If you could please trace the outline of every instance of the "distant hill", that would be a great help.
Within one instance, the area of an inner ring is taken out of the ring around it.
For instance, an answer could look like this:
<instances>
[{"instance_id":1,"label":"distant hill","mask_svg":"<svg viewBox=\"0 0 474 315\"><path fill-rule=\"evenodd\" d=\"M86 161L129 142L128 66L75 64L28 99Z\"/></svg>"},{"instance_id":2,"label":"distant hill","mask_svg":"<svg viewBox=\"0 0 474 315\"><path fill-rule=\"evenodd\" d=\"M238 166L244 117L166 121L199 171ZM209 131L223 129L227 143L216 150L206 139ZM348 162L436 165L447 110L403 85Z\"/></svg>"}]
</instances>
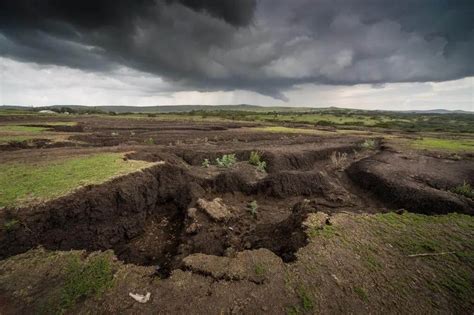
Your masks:
<instances>
[{"instance_id":1,"label":"distant hill","mask_svg":"<svg viewBox=\"0 0 474 315\"><path fill-rule=\"evenodd\" d=\"M380 110L375 110L371 111L367 110L348 109L332 107L319 108L311 107L276 107L278 106L269 107L245 104L237 105L174 105L152 106L132 106L110 105L96 106L74 105L56 105L40 107L32 107L12 105L1 105L0 109L32 110L62 108L66 107L76 110L96 110L105 112L126 113L180 113L194 111L217 111L221 110L234 111L265 112L305 112L340 111L363 112L386 112L403 113L426 114L474 114L474 112L469 111L437 109L431 110L390 111Z\"/></svg>"}]
</instances>

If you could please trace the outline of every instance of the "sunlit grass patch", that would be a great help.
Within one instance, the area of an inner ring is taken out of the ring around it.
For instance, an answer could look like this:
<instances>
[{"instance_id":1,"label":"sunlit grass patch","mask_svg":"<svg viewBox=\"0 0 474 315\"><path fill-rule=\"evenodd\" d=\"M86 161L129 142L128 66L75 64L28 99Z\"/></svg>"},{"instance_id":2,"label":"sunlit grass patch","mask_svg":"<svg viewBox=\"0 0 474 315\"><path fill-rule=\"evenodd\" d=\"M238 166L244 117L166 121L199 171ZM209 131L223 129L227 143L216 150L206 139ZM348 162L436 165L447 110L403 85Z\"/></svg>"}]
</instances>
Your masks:
<instances>
[{"instance_id":1,"label":"sunlit grass patch","mask_svg":"<svg viewBox=\"0 0 474 315\"><path fill-rule=\"evenodd\" d=\"M123 153L101 153L92 155L71 157L64 159L51 161L44 163L23 164L19 162L0 164L0 206L10 206L24 204L32 202L44 200L64 195L75 188L89 184L95 184L103 182L114 176L123 174L140 169L151 164L143 161L123 160Z\"/></svg>"},{"instance_id":2,"label":"sunlit grass patch","mask_svg":"<svg viewBox=\"0 0 474 315\"><path fill-rule=\"evenodd\" d=\"M0 135L0 144L2 144L12 142L19 142L31 140L35 138L35 136L16 135L3 135L5 136Z\"/></svg>"},{"instance_id":3,"label":"sunlit grass patch","mask_svg":"<svg viewBox=\"0 0 474 315\"><path fill-rule=\"evenodd\" d=\"M421 139L414 140L410 143L413 147L421 149L430 149L448 151L458 152L463 151L469 151L474 152L474 140L464 139L451 139L429 138L423 138Z\"/></svg>"},{"instance_id":4,"label":"sunlit grass patch","mask_svg":"<svg viewBox=\"0 0 474 315\"><path fill-rule=\"evenodd\" d=\"M252 130L257 131L262 131L276 133L287 133L306 134L336 134L333 132L322 130L315 129L295 128L279 126L268 126L266 127L258 127L252 128Z\"/></svg>"},{"instance_id":5,"label":"sunlit grass patch","mask_svg":"<svg viewBox=\"0 0 474 315\"><path fill-rule=\"evenodd\" d=\"M48 128L44 127L37 126L33 126L13 125L3 125L5 126L0 126L0 132L20 132L37 133L48 130Z\"/></svg>"},{"instance_id":6,"label":"sunlit grass patch","mask_svg":"<svg viewBox=\"0 0 474 315\"><path fill-rule=\"evenodd\" d=\"M61 293L61 299L60 304L62 312L73 306L79 299L94 296L99 296L108 288L112 285L113 277L112 267L107 257L97 256L91 258L86 262L81 262L78 257L74 257L68 262L66 273L66 281Z\"/></svg>"}]
</instances>

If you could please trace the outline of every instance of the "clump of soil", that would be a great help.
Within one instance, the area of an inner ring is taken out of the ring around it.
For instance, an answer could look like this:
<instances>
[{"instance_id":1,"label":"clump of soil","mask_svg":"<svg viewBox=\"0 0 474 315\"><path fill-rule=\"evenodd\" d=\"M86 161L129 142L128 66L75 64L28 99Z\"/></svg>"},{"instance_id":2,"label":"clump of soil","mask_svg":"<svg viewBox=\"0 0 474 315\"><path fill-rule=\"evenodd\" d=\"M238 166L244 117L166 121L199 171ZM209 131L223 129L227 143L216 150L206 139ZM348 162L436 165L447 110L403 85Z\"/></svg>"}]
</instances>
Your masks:
<instances>
[{"instance_id":1,"label":"clump of soil","mask_svg":"<svg viewBox=\"0 0 474 315\"><path fill-rule=\"evenodd\" d=\"M467 160L457 162L418 155L411 156L385 151L374 156L369 157L351 165L347 170L349 177L356 183L390 205L399 208L404 208L411 211L431 214L438 213L459 212L474 215L474 200L454 193L449 190L465 183L474 184L474 162Z\"/></svg>"}]
</instances>

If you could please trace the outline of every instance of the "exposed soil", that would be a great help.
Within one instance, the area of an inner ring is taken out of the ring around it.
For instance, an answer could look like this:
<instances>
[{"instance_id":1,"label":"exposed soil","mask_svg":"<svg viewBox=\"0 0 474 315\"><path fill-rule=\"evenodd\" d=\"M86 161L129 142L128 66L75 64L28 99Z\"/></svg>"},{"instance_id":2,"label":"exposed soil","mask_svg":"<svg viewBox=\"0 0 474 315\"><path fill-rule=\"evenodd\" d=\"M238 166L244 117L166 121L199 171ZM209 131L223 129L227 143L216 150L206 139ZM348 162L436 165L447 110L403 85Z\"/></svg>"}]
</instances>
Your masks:
<instances>
[{"instance_id":1,"label":"exposed soil","mask_svg":"<svg viewBox=\"0 0 474 315\"><path fill-rule=\"evenodd\" d=\"M87 148L56 148L52 145L37 146L44 150L20 146L0 157L0 161L43 159L54 156L112 150L129 152L125 158L161 162L145 170L114 179L101 185L83 187L71 194L45 203L27 207L0 209L0 226L13 218L21 223L14 230L0 230L0 260L26 252L40 245L49 250L113 250L121 262L150 267L144 270L166 280L165 286L181 281L192 287L188 272L199 276L202 281L212 275L212 281L246 280L239 285L232 283L238 296L255 289L263 281L284 281L279 269L298 260L297 252L309 243L304 223L310 214L320 212L332 215L339 213L374 213L403 208L410 211L432 214L455 212L474 214L474 200L452 193L450 189L465 182L474 185L474 160L453 161L414 154L407 155L393 151L378 142L375 148L363 150L360 146L363 139L356 136L283 135L249 131L250 124L201 124L134 122L122 127L112 121L101 123L92 118L70 130L54 126L58 131L75 132L70 140L81 141ZM214 165L207 168L200 166L205 158L213 161L224 154L235 153L239 162L229 168L220 168ZM261 259L272 266L273 277L248 274L247 262ZM261 172L247 162L252 151L258 151L267 164L266 172ZM0 291L0 304L12 305L9 295ZM336 163L331 156L335 152L345 157ZM275 286L273 294L280 294L283 287ZM221 271L222 266L236 271L232 273ZM150 137L153 144L142 145ZM162 292L162 299L173 299ZM7 307L0 310L11 314Z\"/></svg>"}]
</instances>

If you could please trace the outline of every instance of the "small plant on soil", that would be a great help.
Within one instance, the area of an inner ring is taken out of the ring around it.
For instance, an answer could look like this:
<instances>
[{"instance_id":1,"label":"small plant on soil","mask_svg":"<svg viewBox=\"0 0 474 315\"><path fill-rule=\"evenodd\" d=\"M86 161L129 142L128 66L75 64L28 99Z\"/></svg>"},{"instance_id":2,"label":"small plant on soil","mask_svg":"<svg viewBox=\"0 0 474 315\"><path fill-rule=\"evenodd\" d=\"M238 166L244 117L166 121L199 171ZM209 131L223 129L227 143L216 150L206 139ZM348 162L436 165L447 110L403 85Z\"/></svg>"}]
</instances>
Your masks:
<instances>
[{"instance_id":1,"label":"small plant on soil","mask_svg":"<svg viewBox=\"0 0 474 315\"><path fill-rule=\"evenodd\" d=\"M343 153L334 151L331 155L330 159L332 163L335 167L337 169L341 169L346 161L347 161L347 153Z\"/></svg>"},{"instance_id":2,"label":"small plant on soil","mask_svg":"<svg viewBox=\"0 0 474 315\"><path fill-rule=\"evenodd\" d=\"M255 200L251 202L250 202L247 207L249 212L250 212L253 217L256 217L258 208L258 204L256 200Z\"/></svg>"},{"instance_id":3,"label":"small plant on soil","mask_svg":"<svg viewBox=\"0 0 474 315\"><path fill-rule=\"evenodd\" d=\"M251 164L256 166L261 160L261 156L259 152L257 151L253 151L250 153L249 162Z\"/></svg>"},{"instance_id":4,"label":"small plant on soil","mask_svg":"<svg viewBox=\"0 0 474 315\"><path fill-rule=\"evenodd\" d=\"M143 142L148 145L152 145L156 143L155 142L154 139L150 137L150 138L147 139Z\"/></svg>"},{"instance_id":5,"label":"small plant on soil","mask_svg":"<svg viewBox=\"0 0 474 315\"><path fill-rule=\"evenodd\" d=\"M257 166L257 170L261 172L266 172L266 162L264 161L262 161L258 163Z\"/></svg>"},{"instance_id":6,"label":"small plant on soil","mask_svg":"<svg viewBox=\"0 0 474 315\"><path fill-rule=\"evenodd\" d=\"M474 190L470 184L464 181L464 183L463 184L451 189L450 191L457 194L462 195L468 198L474 198Z\"/></svg>"},{"instance_id":7,"label":"small plant on soil","mask_svg":"<svg viewBox=\"0 0 474 315\"><path fill-rule=\"evenodd\" d=\"M266 269L264 265L259 263L255 265L255 274L258 276L262 276L266 273Z\"/></svg>"},{"instance_id":8,"label":"small plant on soil","mask_svg":"<svg viewBox=\"0 0 474 315\"><path fill-rule=\"evenodd\" d=\"M61 309L65 311L74 305L79 299L92 296L98 296L104 292L108 288L112 285L113 275L112 268L109 261L106 257L95 257L86 262L81 262L79 258L75 257L68 264L66 272L65 283L61 293L61 298L60 305Z\"/></svg>"},{"instance_id":9,"label":"small plant on soil","mask_svg":"<svg viewBox=\"0 0 474 315\"><path fill-rule=\"evenodd\" d=\"M15 219L10 219L12 220L9 220L4 223L4 227L7 232L9 232L15 230L18 226L20 222L19 221Z\"/></svg>"},{"instance_id":10,"label":"small plant on soil","mask_svg":"<svg viewBox=\"0 0 474 315\"><path fill-rule=\"evenodd\" d=\"M376 145L376 143L374 139L366 139L362 144L361 142L360 147L364 149L375 149Z\"/></svg>"},{"instance_id":11,"label":"small plant on soil","mask_svg":"<svg viewBox=\"0 0 474 315\"><path fill-rule=\"evenodd\" d=\"M297 291L298 296L300 300L301 305L297 305L293 306L289 309L288 310L288 314L297 314L306 313L312 310L314 305L313 301L310 295L305 288L301 287Z\"/></svg>"},{"instance_id":12,"label":"small plant on soil","mask_svg":"<svg viewBox=\"0 0 474 315\"><path fill-rule=\"evenodd\" d=\"M209 158L208 160L206 157L202 163L202 167L207 168L209 168L210 164Z\"/></svg>"},{"instance_id":13,"label":"small plant on soil","mask_svg":"<svg viewBox=\"0 0 474 315\"><path fill-rule=\"evenodd\" d=\"M257 151L252 151L250 154L249 162L251 165L255 165L259 171L264 172L266 171L266 162L262 160L261 159L261 154Z\"/></svg>"},{"instance_id":14,"label":"small plant on soil","mask_svg":"<svg viewBox=\"0 0 474 315\"><path fill-rule=\"evenodd\" d=\"M354 287L354 291L359 297L359 298L365 302L367 302L368 301L368 297L367 293L363 288L359 287Z\"/></svg>"},{"instance_id":15,"label":"small plant on soil","mask_svg":"<svg viewBox=\"0 0 474 315\"><path fill-rule=\"evenodd\" d=\"M225 154L220 158L216 158L216 162L219 167L223 167L228 168L235 164L237 161L235 154Z\"/></svg>"}]
</instances>

